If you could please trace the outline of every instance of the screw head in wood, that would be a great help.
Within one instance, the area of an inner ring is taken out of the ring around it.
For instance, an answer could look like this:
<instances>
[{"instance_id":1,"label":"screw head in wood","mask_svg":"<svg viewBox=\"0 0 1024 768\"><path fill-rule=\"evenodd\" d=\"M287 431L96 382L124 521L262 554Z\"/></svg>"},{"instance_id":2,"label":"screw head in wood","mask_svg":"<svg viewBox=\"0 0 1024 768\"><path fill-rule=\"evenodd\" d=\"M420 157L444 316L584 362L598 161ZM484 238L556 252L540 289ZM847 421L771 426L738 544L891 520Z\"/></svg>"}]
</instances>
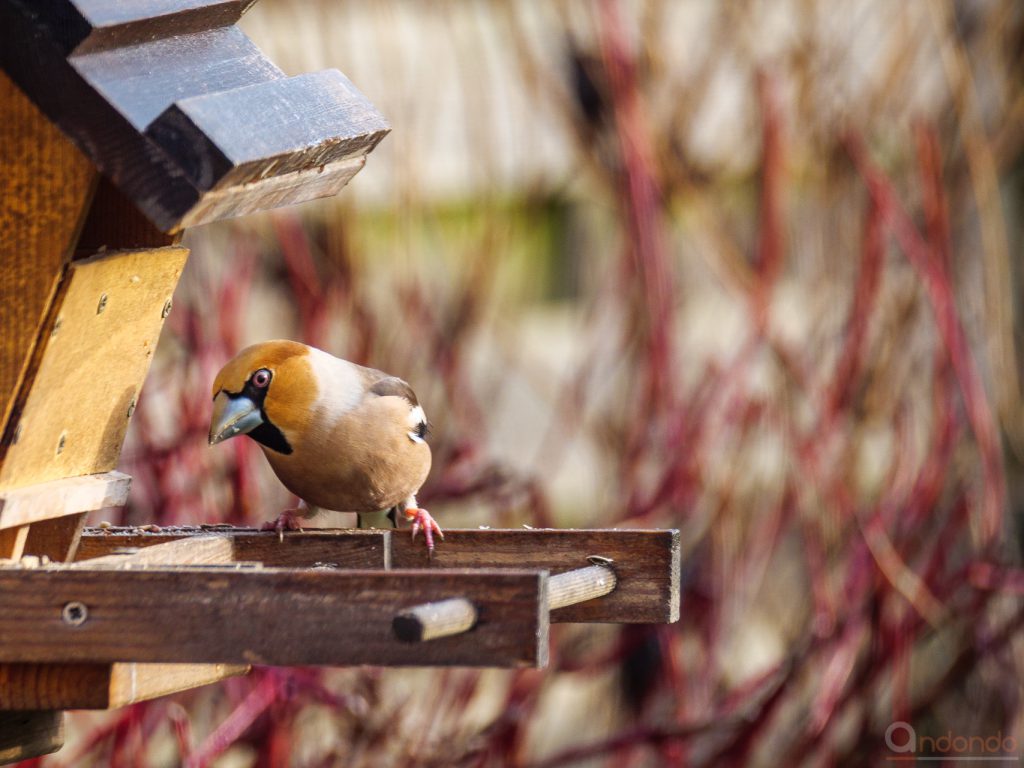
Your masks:
<instances>
[{"instance_id":1,"label":"screw head in wood","mask_svg":"<svg viewBox=\"0 0 1024 768\"><path fill-rule=\"evenodd\" d=\"M172 300L168 299L165 303L162 310L161 315L162 319L166 319L169 315L171 311L172 307Z\"/></svg>"},{"instance_id":2,"label":"screw head in wood","mask_svg":"<svg viewBox=\"0 0 1024 768\"><path fill-rule=\"evenodd\" d=\"M131 418L136 408L137 402L135 397L133 397L130 402L127 411L127 418Z\"/></svg>"},{"instance_id":3,"label":"screw head in wood","mask_svg":"<svg viewBox=\"0 0 1024 768\"><path fill-rule=\"evenodd\" d=\"M51 338L55 337L58 333L61 327L63 321L61 317L57 317L54 323L53 327L51 331Z\"/></svg>"},{"instance_id":4,"label":"screw head in wood","mask_svg":"<svg viewBox=\"0 0 1024 768\"><path fill-rule=\"evenodd\" d=\"M108 301L108 297L106 293L102 293L99 300L96 310L97 314L101 314L105 310Z\"/></svg>"},{"instance_id":5,"label":"screw head in wood","mask_svg":"<svg viewBox=\"0 0 1024 768\"><path fill-rule=\"evenodd\" d=\"M65 447L66 443L66 433L62 432L59 438L56 453L58 455L62 453Z\"/></svg>"},{"instance_id":6,"label":"screw head in wood","mask_svg":"<svg viewBox=\"0 0 1024 768\"><path fill-rule=\"evenodd\" d=\"M64 605L62 612L62 621L69 626L79 626L83 624L87 621L89 613L87 606L83 603L79 601L71 601Z\"/></svg>"}]
</instances>

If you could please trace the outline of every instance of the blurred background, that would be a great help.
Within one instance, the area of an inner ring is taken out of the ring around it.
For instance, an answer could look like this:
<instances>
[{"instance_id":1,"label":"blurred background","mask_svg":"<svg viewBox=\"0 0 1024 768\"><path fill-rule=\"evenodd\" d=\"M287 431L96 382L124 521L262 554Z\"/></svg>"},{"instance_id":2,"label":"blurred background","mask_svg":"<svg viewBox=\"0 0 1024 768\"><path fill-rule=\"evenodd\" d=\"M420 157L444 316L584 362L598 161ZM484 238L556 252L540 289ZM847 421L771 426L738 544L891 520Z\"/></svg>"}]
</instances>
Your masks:
<instances>
[{"instance_id":1,"label":"blurred background","mask_svg":"<svg viewBox=\"0 0 1024 768\"><path fill-rule=\"evenodd\" d=\"M885 731L896 720L912 724L919 736L996 736L1015 757L1024 743L1024 543L1024 410L1021 397L1024 176L1024 7L1012 0L806 0L752 1L260 0L241 25L288 75L337 66L386 114L394 129L337 199L193 230L185 240L193 251L130 432L122 469L135 477L126 523L264 522L293 503L250 440L208 448L209 386L220 365L248 342L295 338L410 380L433 423L434 470L420 498L444 526L679 527L684 547L682 620L673 626L558 626L547 671L257 669L247 678L110 713L74 713L67 746L43 766L524 766L879 765L894 754Z\"/></svg>"}]
</instances>

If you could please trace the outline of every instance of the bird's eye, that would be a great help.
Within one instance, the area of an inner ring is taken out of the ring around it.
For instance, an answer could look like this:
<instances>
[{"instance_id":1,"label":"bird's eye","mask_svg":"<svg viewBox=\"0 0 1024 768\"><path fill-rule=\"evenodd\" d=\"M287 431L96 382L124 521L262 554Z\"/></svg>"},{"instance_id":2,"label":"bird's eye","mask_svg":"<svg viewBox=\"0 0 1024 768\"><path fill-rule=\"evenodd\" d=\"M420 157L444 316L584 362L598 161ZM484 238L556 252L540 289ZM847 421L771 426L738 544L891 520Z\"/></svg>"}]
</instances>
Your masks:
<instances>
[{"instance_id":1,"label":"bird's eye","mask_svg":"<svg viewBox=\"0 0 1024 768\"><path fill-rule=\"evenodd\" d=\"M254 373L251 379L254 386L258 388L264 388L269 385L271 378L271 372L266 369L260 369Z\"/></svg>"}]
</instances>

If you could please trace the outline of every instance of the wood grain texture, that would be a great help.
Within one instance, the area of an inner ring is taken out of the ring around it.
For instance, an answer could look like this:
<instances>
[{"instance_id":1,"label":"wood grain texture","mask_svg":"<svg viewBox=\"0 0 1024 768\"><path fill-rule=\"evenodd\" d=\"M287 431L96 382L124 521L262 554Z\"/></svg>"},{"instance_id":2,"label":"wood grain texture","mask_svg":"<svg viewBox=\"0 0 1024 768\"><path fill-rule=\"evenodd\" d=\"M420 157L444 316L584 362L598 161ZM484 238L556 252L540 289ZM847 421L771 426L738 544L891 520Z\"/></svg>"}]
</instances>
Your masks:
<instances>
[{"instance_id":1,"label":"wood grain texture","mask_svg":"<svg viewBox=\"0 0 1024 768\"><path fill-rule=\"evenodd\" d=\"M286 78L232 22L249 3L153 0L128 3L109 0L53 0L40 6L32 0L0 0L0 65L25 92L162 231L176 232L188 225L335 193L365 163L365 156L390 129L382 115L338 72Z\"/></svg>"},{"instance_id":2,"label":"wood grain texture","mask_svg":"<svg viewBox=\"0 0 1024 768\"><path fill-rule=\"evenodd\" d=\"M82 662L251 663L281 665L544 666L547 658L547 576L542 572L514 570L405 571L261 570L244 572L197 568L160 570L83 570L54 567L25 570L0 567L0 662ZM471 632L422 644L401 643L392 633L392 618L407 607L450 597L465 597L477 606L480 620ZM84 621L73 626L62 619L63 607L74 600L86 605Z\"/></svg>"},{"instance_id":3,"label":"wood grain texture","mask_svg":"<svg viewBox=\"0 0 1024 768\"><path fill-rule=\"evenodd\" d=\"M178 100L148 126L147 135L176 158L193 185L203 191L257 182L269 175L280 176L311 169L321 170L333 163L369 153L386 134L386 126L373 106L340 71L330 70L270 81ZM249 109L253 119L240 123L237 114Z\"/></svg>"},{"instance_id":4,"label":"wood grain texture","mask_svg":"<svg viewBox=\"0 0 1024 768\"><path fill-rule=\"evenodd\" d=\"M246 184L213 190L207 193L188 211L182 215L178 226L183 228L221 219L245 215L255 212L299 203L318 198L337 194L365 164L366 157L356 157L335 162L322 168L314 168L267 178L257 183Z\"/></svg>"},{"instance_id":5,"label":"wood grain texture","mask_svg":"<svg viewBox=\"0 0 1024 768\"><path fill-rule=\"evenodd\" d=\"M12 488L63 478L111 471L116 467L128 422L150 363L164 320L164 308L170 300L189 251L178 246L142 251L121 251L71 263L51 331L45 338L41 358L28 392L20 395L11 420L17 419L17 441L10 445L0 467L0 488Z\"/></svg>"},{"instance_id":6,"label":"wood grain texture","mask_svg":"<svg viewBox=\"0 0 1024 768\"><path fill-rule=\"evenodd\" d=\"M100 177L74 252L74 258L89 258L103 251L155 248L178 244L181 235L169 235L156 228L141 212L135 204L106 177Z\"/></svg>"},{"instance_id":7,"label":"wood grain texture","mask_svg":"<svg viewBox=\"0 0 1024 768\"><path fill-rule=\"evenodd\" d=\"M392 538L392 568L545 568L555 574L591 565L586 558L592 554L610 558L618 581L615 591L604 598L551 611L551 622L671 623L679 619L680 539L676 530L560 530L550 529L472 530L446 529L444 541L439 543L432 558L428 558L423 541L413 541L406 530L395 532Z\"/></svg>"},{"instance_id":8,"label":"wood grain texture","mask_svg":"<svg viewBox=\"0 0 1024 768\"><path fill-rule=\"evenodd\" d=\"M19 384L24 376L65 263L72 249L92 191L96 172L89 160L44 116L0 69L0 189L0 257L4 271L0 289L0 327L3 331L0 353L0 425L6 424Z\"/></svg>"},{"instance_id":9,"label":"wood grain texture","mask_svg":"<svg viewBox=\"0 0 1024 768\"><path fill-rule=\"evenodd\" d=\"M19 712L0 712L0 764L8 764L51 753L60 749L64 742L64 726L63 711L21 711Z\"/></svg>"},{"instance_id":10,"label":"wood grain texture","mask_svg":"<svg viewBox=\"0 0 1024 768\"><path fill-rule=\"evenodd\" d=\"M49 709L111 709L205 685L230 677L247 674L251 668L247 665L213 664L155 664L120 663L116 664L0 664L0 710Z\"/></svg>"},{"instance_id":11,"label":"wood grain texture","mask_svg":"<svg viewBox=\"0 0 1024 768\"><path fill-rule=\"evenodd\" d=\"M151 547L169 542L183 541L186 549L190 538L215 534L231 541L233 561L260 562L270 568L383 569L389 567L389 547L390 531L376 530L310 530L286 533L282 542L274 531L261 532L251 529L205 530L200 528L184 529L165 529L159 532L144 532L138 529L92 529L85 530L78 552L78 560L83 563L91 558L103 557L118 549Z\"/></svg>"},{"instance_id":12,"label":"wood grain texture","mask_svg":"<svg viewBox=\"0 0 1024 768\"><path fill-rule=\"evenodd\" d=\"M159 38L233 24L255 0L131 0L56 0L44 3L35 2L31 8L38 23L54 31L61 48L66 54L79 53L141 43Z\"/></svg>"},{"instance_id":13,"label":"wood grain texture","mask_svg":"<svg viewBox=\"0 0 1024 768\"><path fill-rule=\"evenodd\" d=\"M0 491L0 529L56 518L77 513L123 506L126 502L132 477L120 472L110 472L55 480L18 488Z\"/></svg>"},{"instance_id":14,"label":"wood grain texture","mask_svg":"<svg viewBox=\"0 0 1024 768\"><path fill-rule=\"evenodd\" d=\"M25 547L25 554L48 558L52 562L70 562L74 559L86 519L86 512L79 512L52 519L39 521L30 525Z\"/></svg>"},{"instance_id":15,"label":"wood grain texture","mask_svg":"<svg viewBox=\"0 0 1024 768\"><path fill-rule=\"evenodd\" d=\"M166 542L152 546L137 548L123 547L119 550L107 555L77 562L73 567L87 568L104 567L127 568L188 564L189 565L208 565L227 564L234 561L232 543L228 537L215 534L204 534Z\"/></svg>"}]
</instances>

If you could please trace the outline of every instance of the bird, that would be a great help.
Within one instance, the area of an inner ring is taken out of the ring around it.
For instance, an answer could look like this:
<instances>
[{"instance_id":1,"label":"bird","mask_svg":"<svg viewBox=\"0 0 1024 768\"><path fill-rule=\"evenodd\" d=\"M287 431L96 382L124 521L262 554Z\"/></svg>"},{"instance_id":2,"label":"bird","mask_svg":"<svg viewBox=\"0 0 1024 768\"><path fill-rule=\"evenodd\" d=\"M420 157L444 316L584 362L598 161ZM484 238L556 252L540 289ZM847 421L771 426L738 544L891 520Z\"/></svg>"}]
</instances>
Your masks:
<instances>
[{"instance_id":1,"label":"bird","mask_svg":"<svg viewBox=\"0 0 1024 768\"><path fill-rule=\"evenodd\" d=\"M428 511L417 506L416 496L431 470L431 451L426 439L429 422L411 386L400 378L344 360L314 347L290 340L269 340L244 348L222 367L212 385L213 407L208 441L211 446L243 434L258 443L276 476L302 502L297 510L287 510L263 527L283 535L284 530L301 530L296 516L310 516L320 509L359 513L359 527L370 514L386 514L395 528L399 514L411 522L413 540L421 529L430 555L434 550L434 535L443 539L443 532Z\"/></svg>"}]
</instances>

